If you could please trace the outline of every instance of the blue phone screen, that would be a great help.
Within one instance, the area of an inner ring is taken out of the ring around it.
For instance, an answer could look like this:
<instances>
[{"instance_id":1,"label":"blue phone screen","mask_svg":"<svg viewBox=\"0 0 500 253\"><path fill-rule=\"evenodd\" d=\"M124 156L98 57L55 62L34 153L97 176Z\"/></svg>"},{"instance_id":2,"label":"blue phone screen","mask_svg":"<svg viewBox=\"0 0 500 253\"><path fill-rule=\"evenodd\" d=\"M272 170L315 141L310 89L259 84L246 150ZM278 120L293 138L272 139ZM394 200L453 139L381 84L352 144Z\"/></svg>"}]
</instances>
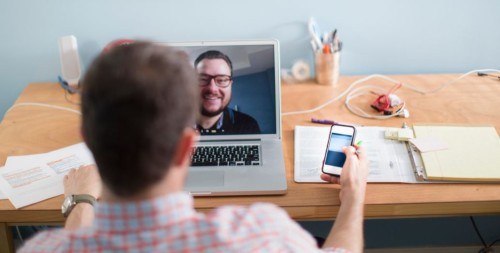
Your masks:
<instances>
[{"instance_id":1,"label":"blue phone screen","mask_svg":"<svg viewBox=\"0 0 500 253\"><path fill-rule=\"evenodd\" d=\"M344 153L342 152L342 148L346 146L350 146L352 141L353 136L351 135L340 134L336 133L332 133L330 139L329 145L325 161L325 164L332 166L338 167L342 167L345 161L346 157Z\"/></svg>"}]
</instances>

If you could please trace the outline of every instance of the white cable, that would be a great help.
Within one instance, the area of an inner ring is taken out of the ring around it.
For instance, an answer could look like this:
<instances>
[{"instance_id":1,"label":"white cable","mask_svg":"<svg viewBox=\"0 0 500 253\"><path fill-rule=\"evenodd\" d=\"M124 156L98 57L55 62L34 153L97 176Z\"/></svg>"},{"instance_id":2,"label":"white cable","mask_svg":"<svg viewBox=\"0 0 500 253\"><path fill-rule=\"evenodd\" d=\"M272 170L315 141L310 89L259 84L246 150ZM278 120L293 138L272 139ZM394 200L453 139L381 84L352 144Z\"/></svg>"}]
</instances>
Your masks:
<instances>
[{"instance_id":1,"label":"white cable","mask_svg":"<svg viewBox=\"0 0 500 253\"><path fill-rule=\"evenodd\" d=\"M359 88L354 90L347 94L345 104L349 111L354 114L361 117L372 119L386 119L399 116L399 115L404 113L405 105L406 105L404 102L401 109L396 113L389 115L376 115L367 113L363 110L357 106L353 106L349 103L351 99L368 93L369 92L364 92L354 93L358 90L362 90ZM418 88L410 84L406 83L402 83L402 85L414 91L418 92L422 94L428 94L437 92L452 84L465 77L473 73L482 72L500 72L500 70L492 69L482 69L478 70L473 70L466 73L453 80L442 85L436 88L425 91ZM388 78L391 82L398 83L398 82L390 78ZM379 87L377 90L381 90ZM383 91L380 93L384 93Z\"/></svg>"},{"instance_id":2,"label":"white cable","mask_svg":"<svg viewBox=\"0 0 500 253\"><path fill-rule=\"evenodd\" d=\"M282 113L282 116L292 115L299 114L309 113L317 111L323 108L331 103L336 101L343 97L344 96L356 85L376 77L387 80L392 81L397 83L397 81L390 78L386 76L378 74L375 74L358 80L354 82L343 92L336 97L329 100L323 104L319 106L309 110L306 110L291 112Z\"/></svg>"},{"instance_id":3,"label":"white cable","mask_svg":"<svg viewBox=\"0 0 500 253\"><path fill-rule=\"evenodd\" d=\"M24 240L22 236L18 226L15 226L16 230L17 230L17 234L21 242L21 244L24 244Z\"/></svg>"},{"instance_id":4,"label":"white cable","mask_svg":"<svg viewBox=\"0 0 500 253\"><path fill-rule=\"evenodd\" d=\"M315 112L340 99L346 95L346 100L345 102L346 106L352 113L361 117L370 118L385 119L397 116L399 115L397 114L380 116L367 113L358 107L349 105L349 101L354 98L365 94L368 92L364 92L354 93L364 89L364 87L369 87L373 89L382 90L378 87L372 86L365 86L352 90L357 84L365 82L373 78L381 78L396 84L401 83L398 81L387 76L378 74L374 74L361 79L355 81L343 92L337 96L329 100L323 104L316 107L312 109L292 112L288 112L282 113L282 116L302 114ZM453 80L442 85L436 88L428 90L424 90L420 89L415 86L408 83L402 83L403 86L409 89L419 93L424 94L434 93L439 91L461 79L473 73L482 72L495 72L500 73L500 70L494 69L480 69L478 70L473 70L466 73ZM404 104L400 111L404 111Z\"/></svg>"},{"instance_id":5,"label":"white cable","mask_svg":"<svg viewBox=\"0 0 500 253\"><path fill-rule=\"evenodd\" d=\"M6 111L6 114L14 108L20 106L37 106L46 107L54 109L62 110L75 113L81 115L81 112L77 110L72 109L60 106L53 105L41 103L24 102L26 103L19 103L15 104Z\"/></svg>"},{"instance_id":6,"label":"white cable","mask_svg":"<svg viewBox=\"0 0 500 253\"><path fill-rule=\"evenodd\" d=\"M361 90L366 87L370 87L374 89L380 90L380 88L373 86L364 86L351 91L352 88L358 84L369 80L373 78L379 78L384 79L396 84L400 82L387 76L378 74L374 74L358 80L352 83L345 91L321 105L309 110L305 110L299 111L282 113L282 116L311 113L317 111L338 100L345 96L347 97L345 103L347 108L353 113L362 117L387 119L398 115L397 114L382 116L368 114L358 107L353 107L348 103L351 99L367 93L355 93L356 91ZM479 70L473 70L466 73L457 78L434 89L424 91L408 83L402 83L402 86L406 87L414 91L424 94L434 93L473 73L482 72L495 72L500 73L500 70L494 69L481 69ZM7 110L6 113L19 106L38 106L51 108L75 113L81 115L80 111L64 107L41 103L33 103L28 102L24 103L19 103L14 105ZM356 110L363 113L362 115L353 111ZM403 107L400 111L404 110L404 105Z\"/></svg>"},{"instance_id":7,"label":"white cable","mask_svg":"<svg viewBox=\"0 0 500 253\"><path fill-rule=\"evenodd\" d=\"M379 87L371 85L367 85L365 86L359 87L353 90L348 94L347 93L345 104L346 106L352 113L361 117L375 119L386 119L391 118L397 116L401 113L402 113L405 108L406 104L405 105L404 101L402 106L398 111L398 112L391 115L376 115L370 114L366 112L360 108L349 103L351 99L361 96L365 94L369 93L363 90L370 89L370 92L372 91L377 91L381 93L385 92L384 90Z\"/></svg>"}]
</instances>

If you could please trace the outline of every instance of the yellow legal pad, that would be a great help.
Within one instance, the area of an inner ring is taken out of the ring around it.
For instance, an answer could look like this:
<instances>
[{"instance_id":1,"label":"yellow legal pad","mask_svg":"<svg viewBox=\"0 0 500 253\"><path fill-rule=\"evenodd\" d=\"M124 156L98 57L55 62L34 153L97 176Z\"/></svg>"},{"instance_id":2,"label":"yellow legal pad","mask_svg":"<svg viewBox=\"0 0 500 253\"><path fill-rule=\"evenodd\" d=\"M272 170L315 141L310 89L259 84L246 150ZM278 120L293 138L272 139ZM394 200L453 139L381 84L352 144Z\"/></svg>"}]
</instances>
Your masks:
<instances>
[{"instance_id":1,"label":"yellow legal pad","mask_svg":"<svg viewBox=\"0 0 500 253\"><path fill-rule=\"evenodd\" d=\"M500 140L494 127L447 126L415 125L413 127L416 138L425 137L431 137L446 142L449 148L444 150L422 153L421 155L426 174L429 180L475 181L500 181Z\"/></svg>"}]
</instances>

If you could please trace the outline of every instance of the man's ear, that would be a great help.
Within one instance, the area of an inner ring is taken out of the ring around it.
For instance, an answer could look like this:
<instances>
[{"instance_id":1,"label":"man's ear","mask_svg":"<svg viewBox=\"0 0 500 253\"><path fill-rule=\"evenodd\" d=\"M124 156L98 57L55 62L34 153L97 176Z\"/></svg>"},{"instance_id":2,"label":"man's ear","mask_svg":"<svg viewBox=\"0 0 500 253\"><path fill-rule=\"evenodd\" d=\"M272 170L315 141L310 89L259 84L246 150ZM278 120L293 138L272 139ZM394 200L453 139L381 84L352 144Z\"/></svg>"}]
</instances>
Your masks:
<instances>
[{"instance_id":1,"label":"man's ear","mask_svg":"<svg viewBox=\"0 0 500 253\"><path fill-rule=\"evenodd\" d=\"M183 132L179 141L172 161L172 165L175 166L188 167L191 161L191 155L193 151L193 147L195 143L198 138L198 135L194 129L190 128L186 128Z\"/></svg>"}]
</instances>

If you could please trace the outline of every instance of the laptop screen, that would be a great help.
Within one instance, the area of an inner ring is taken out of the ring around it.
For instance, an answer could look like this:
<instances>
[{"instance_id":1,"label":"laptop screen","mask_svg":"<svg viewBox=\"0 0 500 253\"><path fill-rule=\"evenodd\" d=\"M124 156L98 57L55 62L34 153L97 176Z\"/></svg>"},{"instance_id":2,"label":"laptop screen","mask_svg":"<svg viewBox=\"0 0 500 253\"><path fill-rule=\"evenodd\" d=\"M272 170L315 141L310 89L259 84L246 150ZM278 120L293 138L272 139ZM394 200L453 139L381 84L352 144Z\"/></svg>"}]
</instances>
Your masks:
<instances>
[{"instance_id":1,"label":"laptop screen","mask_svg":"<svg viewBox=\"0 0 500 253\"><path fill-rule=\"evenodd\" d=\"M201 135L240 135L263 134L275 134L277 130L276 109L276 77L275 48L273 44L229 45L195 44L177 45L172 45L186 53L198 73L198 81L200 89L201 106L196 128Z\"/></svg>"}]
</instances>

